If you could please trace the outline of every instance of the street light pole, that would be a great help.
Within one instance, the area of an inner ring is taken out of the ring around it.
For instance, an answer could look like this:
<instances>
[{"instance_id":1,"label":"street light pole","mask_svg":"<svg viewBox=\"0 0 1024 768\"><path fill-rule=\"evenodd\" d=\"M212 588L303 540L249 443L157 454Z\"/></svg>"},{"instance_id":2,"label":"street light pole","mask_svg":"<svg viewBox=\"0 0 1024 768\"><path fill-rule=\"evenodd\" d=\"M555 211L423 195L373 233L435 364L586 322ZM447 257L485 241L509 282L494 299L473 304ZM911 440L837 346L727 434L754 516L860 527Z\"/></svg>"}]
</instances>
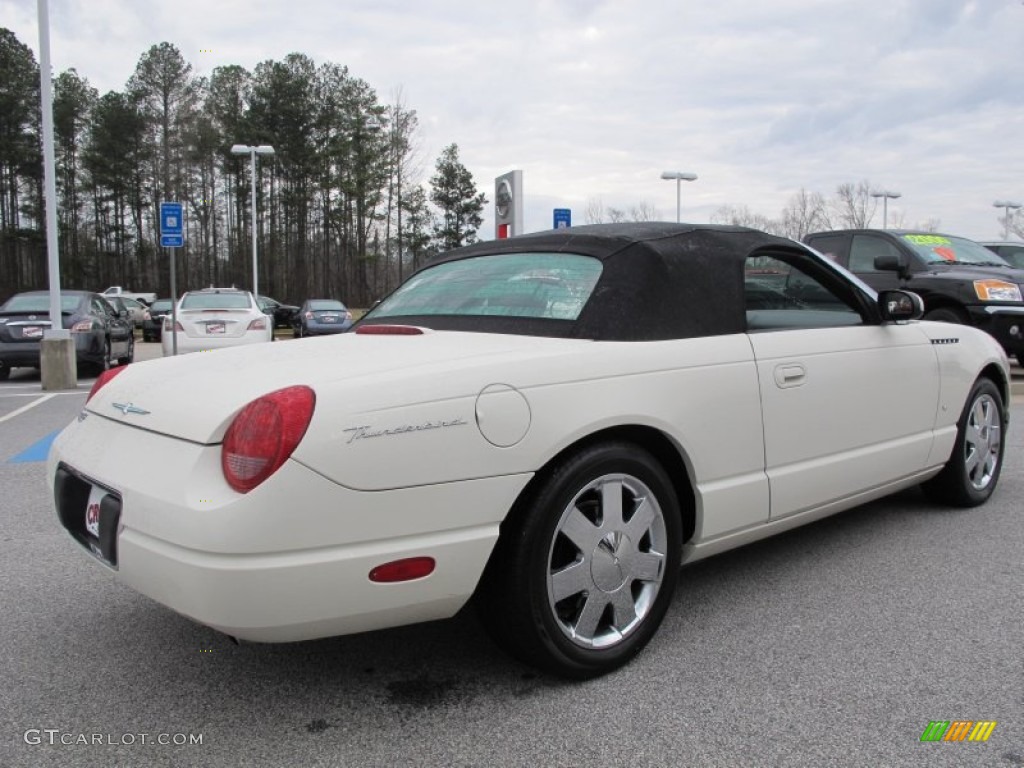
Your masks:
<instances>
[{"instance_id":1,"label":"street light pole","mask_svg":"<svg viewBox=\"0 0 1024 768\"><path fill-rule=\"evenodd\" d=\"M677 215L676 220L678 224L681 220L681 180L693 181L698 178L696 173L676 171L663 171L660 178L667 180L676 180L677 186Z\"/></svg>"},{"instance_id":2,"label":"street light pole","mask_svg":"<svg viewBox=\"0 0 1024 768\"><path fill-rule=\"evenodd\" d=\"M61 307L61 287L59 261L55 162L48 4L47 0L37 0L37 9L40 45L40 103L43 135L44 199L49 289L49 307L50 327L45 332L40 347L40 363L42 390L61 390L74 389L77 385L76 347L69 330L63 327Z\"/></svg>"},{"instance_id":3,"label":"street light pole","mask_svg":"<svg viewBox=\"0 0 1024 768\"><path fill-rule=\"evenodd\" d=\"M1023 205L1017 202L1009 201L996 201L993 203L994 207L1005 209L1004 240L1009 240L1010 219L1011 217L1010 211L1020 209Z\"/></svg>"},{"instance_id":4,"label":"street light pole","mask_svg":"<svg viewBox=\"0 0 1024 768\"><path fill-rule=\"evenodd\" d=\"M887 229L887 203L888 199L896 199L901 197L901 194L897 192L885 191L881 191L877 192L871 193L871 197L876 198L883 198L883 229Z\"/></svg>"},{"instance_id":5,"label":"street light pole","mask_svg":"<svg viewBox=\"0 0 1024 768\"><path fill-rule=\"evenodd\" d=\"M257 167L256 158L257 154L271 156L275 154L274 148L269 145L250 145L236 144L231 147L231 153L237 155L250 155L252 180L251 181L251 215L252 237L253 285L253 296L258 298L258 270L257 239L256 179Z\"/></svg>"}]
</instances>

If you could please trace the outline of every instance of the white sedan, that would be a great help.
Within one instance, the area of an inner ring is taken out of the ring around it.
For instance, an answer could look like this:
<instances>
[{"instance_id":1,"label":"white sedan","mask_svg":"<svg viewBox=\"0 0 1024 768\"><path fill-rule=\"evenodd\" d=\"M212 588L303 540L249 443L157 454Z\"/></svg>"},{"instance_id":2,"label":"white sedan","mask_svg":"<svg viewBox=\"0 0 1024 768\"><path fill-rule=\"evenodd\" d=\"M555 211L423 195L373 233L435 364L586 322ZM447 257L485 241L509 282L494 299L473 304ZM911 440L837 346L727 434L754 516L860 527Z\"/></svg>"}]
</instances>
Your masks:
<instances>
[{"instance_id":1,"label":"white sedan","mask_svg":"<svg viewBox=\"0 0 1024 768\"><path fill-rule=\"evenodd\" d=\"M190 618L243 640L294 641L450 617L473 598L488 632L511 654L557 674L584 679L618 667L643 649L668 609L681 566L918 484L936 505L970 507L985 502L996 489L1003 458L1009 379L1006 355L991 337L971 327L920 321L921 301L908 291L873 292L840 268L801 244L743 228L646 223L572 228L474 245L446 254L420 270L346 334L144 363L111 370L98 380L80 417L55 440L48 465L59 521L86 554L129 586Z\"/></svg>"},{"instance_id":2,"label":"white sedan","mask_svg":"<svg viewBox=\"0 0 1024 768\"><path fill-rule=\"evenodd\" d=\"M184 293L177 304L177 319L170 314L165 316L161 339L163 356L169 356L176 353L203 352L230 347L273 341L273 319L264 314L250 292L233 288L210 288Z\"/></svg>"}]
</instances>

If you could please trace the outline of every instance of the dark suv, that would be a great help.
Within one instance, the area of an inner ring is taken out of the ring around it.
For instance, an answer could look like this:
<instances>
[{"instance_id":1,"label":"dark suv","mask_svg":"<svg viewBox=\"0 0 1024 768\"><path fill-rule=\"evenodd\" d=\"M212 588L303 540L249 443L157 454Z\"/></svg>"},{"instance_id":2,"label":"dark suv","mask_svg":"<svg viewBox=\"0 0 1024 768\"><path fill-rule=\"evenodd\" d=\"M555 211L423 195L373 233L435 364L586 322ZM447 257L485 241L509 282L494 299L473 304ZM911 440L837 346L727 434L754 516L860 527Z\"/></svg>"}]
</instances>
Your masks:
<instances>
[{"instance_id":1,"label":"dark suv","mask_svg":"<svg viewBox=\"0 0 1024 768\"><path fill-rule=\"evenodd\" d=\"M820 232L807 235L803 241L848 269L877 291L898 288L916 292L923 299L925 311L924 319L973 325L990 333L1000 342L1006 351L1024 365L1024 302L1022 298L1024 270L1016 269L990 250L969 239L932 232L863 229Z\"/></svg>"}]
</instances>

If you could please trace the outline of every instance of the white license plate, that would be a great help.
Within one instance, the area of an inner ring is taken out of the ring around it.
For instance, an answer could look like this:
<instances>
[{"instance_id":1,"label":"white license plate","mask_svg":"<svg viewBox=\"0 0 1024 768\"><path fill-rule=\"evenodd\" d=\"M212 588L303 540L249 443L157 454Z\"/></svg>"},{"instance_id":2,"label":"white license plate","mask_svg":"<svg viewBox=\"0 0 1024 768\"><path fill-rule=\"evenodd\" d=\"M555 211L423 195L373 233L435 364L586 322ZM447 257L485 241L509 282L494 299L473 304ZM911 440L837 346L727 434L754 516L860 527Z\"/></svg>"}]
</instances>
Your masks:
<instances>
[{"instance_id":1,"label":"white license plate","mask_svg":"<svg viewBox=\"0 0 1024 768\"><path fill-rule=\"evenodd\" d=\"M216 335L218 334L223 335L225 332L225 323L221 322L214 322L210 323L207 323L206 328L207 335Z\"/></svg>"},{"instance_id":2,"label":"white license plate","mask_svg":"<svg viewBox=\"0 0 1024 768\"><path fill-rule=\"evenodd\" d=\"M338 321L338 317L334 315L325 315L321 317L321 321L327 323L333 323Z\"/></svg>"},{"instance_id":3,"label":"white license plate","mask_svg":"<svg viewBox=\"0 0 1024 768\"><path fill-rule=\"evenodd\" d=\"M85 526L87 533L99 539L100 529L100 504L104 496L108 493L105 489L94 486L91 489L85 512Z\"/></svg>"},{"instance_id":4,"label":"white license plate","mask_svg":"<svg viewBox=\"0 0 1024 768\"><path fill-rule=\"evenodd\" d=\"M27 338L40 338L43 334L43 328L38 326L26 326L22 328L22 337Z\"/></svg>"}]
</instances>

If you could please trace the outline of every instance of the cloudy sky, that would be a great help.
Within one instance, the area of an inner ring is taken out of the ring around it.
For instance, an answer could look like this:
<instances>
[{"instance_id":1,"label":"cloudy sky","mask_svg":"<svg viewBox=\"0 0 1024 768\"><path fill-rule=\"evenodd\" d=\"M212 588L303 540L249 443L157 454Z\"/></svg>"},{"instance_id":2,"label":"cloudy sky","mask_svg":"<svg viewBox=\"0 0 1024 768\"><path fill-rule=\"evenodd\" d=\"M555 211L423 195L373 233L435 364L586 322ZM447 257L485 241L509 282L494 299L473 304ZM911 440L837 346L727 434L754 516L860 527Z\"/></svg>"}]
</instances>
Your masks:
<instances>
[{"instance_id":1,"label":"cloudy sky","mask_svg":"<svg viewBox=\"0 0 1024 768\"><path fill-rule=\"evenodd\" d=\"M663 169L695 172L700 179L682 185L682 219L705 222L723 206L740 206L773 218L801 188L831 196L839 183L864 181L903 194L889 205L889 219L909 226L938 219L940 230L983 240L1002 237L997 199L1024 201L1024 3L1018 0L511 0L503 4L489 0L173 0L49 0L53 68L74 67L102 92L123 88L143 51L164 40L175 44L199 75L225 64L254 65L295 52L343 65L373 87L383 103L400 96L421 117L419 144L425 182L442 147L455 141L480 190L493 200L493 178L515 168L524 171L525 231L551 228L553 207L572 208L574 223L584 223L588 203L626 209L643 204L668 221L675 218L676 184L659 178ZM0 0L0 21L38 54L37 3L33 0ZM481 236L494 236L491 204Z\"/></svg>"}]
</instances>

